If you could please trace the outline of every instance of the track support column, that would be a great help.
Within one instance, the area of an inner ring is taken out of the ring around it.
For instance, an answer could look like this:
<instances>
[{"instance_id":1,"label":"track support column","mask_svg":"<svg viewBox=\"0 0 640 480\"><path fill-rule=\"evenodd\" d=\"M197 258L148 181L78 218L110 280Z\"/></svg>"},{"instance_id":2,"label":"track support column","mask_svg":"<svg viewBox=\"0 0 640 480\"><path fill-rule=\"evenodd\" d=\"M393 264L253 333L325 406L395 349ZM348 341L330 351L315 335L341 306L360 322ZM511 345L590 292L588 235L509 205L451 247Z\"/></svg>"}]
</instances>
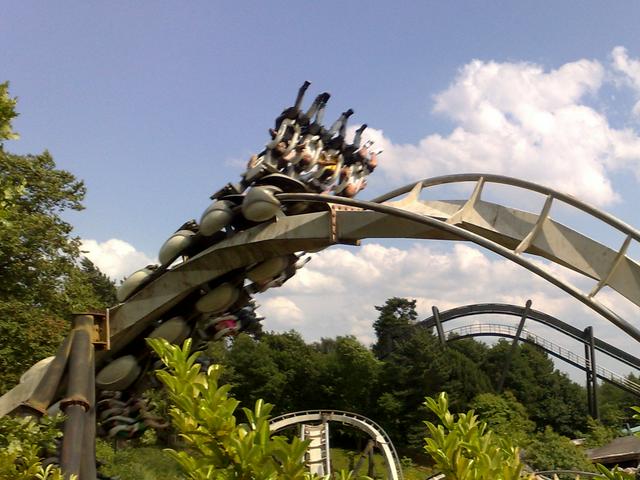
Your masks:
<instances>
[{"instance_id":1,"label":"track support column","mask_svg":"<svg viewBox=\"0 0 640 480\"><path fill-rule=\"evenodd\" d=\"M599 419L599 411L597 399L597 383L595 353L595 341L593 331L593 327L589 326L584 331L585 356L587 360L586 371L588 406L589 414L595 419Z\"/></svg>"},{"instance_id":2,"label":"track support column","mask_svg":"<svg viewBox=\"0 0 640 480\"><path fill-rule=\"evenodd\" d=\"M519 324L517 331L513 339L510 350L505 362L499 382L498 387L498 392L502 393L507 374L509 370L512 359L514 357L525 323L526 319L528 318L532 303L532 302L529 298L526 302Z\"/></svg>"},{"instance_id":3,"label":"track support column","mask_svg":"<svg viewBox=\"0 0 640 480\"><path fill-rule=\"evenodd\" d=\"M435 306L432 306L433 317L435 322L437 334L439 339L440 345L445 348L446 345L446 340L441 321L439 309Z\"/></svg>"}]
</instances>

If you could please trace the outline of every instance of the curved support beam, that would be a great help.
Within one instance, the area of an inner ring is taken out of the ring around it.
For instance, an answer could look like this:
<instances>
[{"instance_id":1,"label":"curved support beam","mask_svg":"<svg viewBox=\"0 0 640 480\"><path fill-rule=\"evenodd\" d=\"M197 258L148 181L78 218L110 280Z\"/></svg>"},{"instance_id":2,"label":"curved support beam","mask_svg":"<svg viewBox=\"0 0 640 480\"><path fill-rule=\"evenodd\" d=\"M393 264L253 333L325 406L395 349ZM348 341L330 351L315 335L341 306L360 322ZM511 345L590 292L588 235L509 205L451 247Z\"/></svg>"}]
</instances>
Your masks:
<instances>
[{"instance_id":1,"label":"curved support beam","mask_svg":"<svg viewBox=\"0 0 640 480\"><path fill-rule=\"evenodd\" d=\"M448 321L469 316L490 314L509 315L521 317L525 314L526 308L518 305L491 303L483 303L456 307L439 313L439 319L442 324ZM527 319L546 325L582 343L586 343L583 331L548 314L531 308L527 313ZM595 349L610 357L640 371L640 359L602 340L594 338ZM415 324L418 326L429 329L434 328L437 324L436 317L432 316Z\"/></svg>"},{"instance_id":2,"label":"curved support beam","mask_svg":"<svg viewBox=\"0 0 640 480\"><path fill-rule=\"evenodd\" d=\"M350 412L334 410L323 411L322 410L293 412L276 417L270 420L270 430L272 434L290 426L303 423L312 422L335 421L350 425L364 432L374 439L376 443L381 449L385 458L388 478L394 480L403 480L403 474L398 455L389 437L383 429L377 424L366 417Z\"/></svg>"},{"instance_id":3,"label":"curved support beam","mask_svg":"<svg viewBox=\"0 0 640 480\"><path fill-rule=\"evenodd\" d=\"M573 286L555 276L539 266L516 254L510 249L485 237L457 226L448 224L443 221L390 206L371 202L335 197L327 195L303 194L281 194L277 197L282 201L322 202L366 209L393 217L405 219L417 224L425 225L447 233L452 238L470 241L508 259L532 272L560 288L598 313L635 339L640 342L640 330L606 307L588 296ZM343 228L347 227L338 216L338 232Z\"/></svg>"},{"instance_id":4,"label":"curved support beam","mask_svg":"<svg viewBox=\"0 0 640 480\"><path fill-rule=\"evenodd\" d=\"M540 215L527 214L503 207L497 208L486 202L476 202L476 209L470 208L470 200L465 203L465 219L470 219L468 229L484 229L483 236L499 234L514 237L521 245L515 248L516 253L526 250L597 280L600 285L592 292L593 296L606 284L636 304L640 306L640 268L637 263L616 251L602 245L549 219L544 221L553 200L559 200L599 220L633 240L640 241L640 231L605 212L562 192L519 179L498 175L472 173L429 178L417 184L408 185L373 200L379 202L387 201L410 191L412 209L420 213L427 211L441 212L450 217L460 207L452 206L450 202L418 202L420 190L431 186L467 182L498 183L546 195L547 199ZM409 209L407 198L388 203L399 208ZM534 229L526 241L522 238L521 228ZM501 244L511 246L500 239ZM564 255L556 255L564 250Z\"/></svg>"},{"instance_id":5,"label":"curved support beam","mask_svg":"<svg viewBox=\"0 0 640 480\"><path fill-rule=\"evenodd\" d=\"M540 193L546 196L550 195L557 199L582 211L589 214L639 241L640 241L640 231L615 217L572 196L559 191L524 180L501 175L477 173L448 175L424 179L399 188L371 200L374 203L382 203L409 192L420 184L422 189L434 186L446 184L476 181L483 177L484 183L495 183L513 186Z\"/></svg>"},{"instance_id":6,"label":"curved support beam","mask_svg":"<svg viewBox=\"0 0 640 480\"><path fill-rule=\"evenodd\" d=\"M516 327L510 325L494 324L473 324L452 329L446 332L448 342L460 340L465 338L484 337L500 337L514 339L537 346L549 354L583 371L588 372L590 368L590 360L552 342L532 332L524 330L523 335L519 337ZM599 378L620 388L634 395L640 396L640 385L627 379L623 376L598 365L595 370L595 375Z\"/></svg>"}]
</instances>

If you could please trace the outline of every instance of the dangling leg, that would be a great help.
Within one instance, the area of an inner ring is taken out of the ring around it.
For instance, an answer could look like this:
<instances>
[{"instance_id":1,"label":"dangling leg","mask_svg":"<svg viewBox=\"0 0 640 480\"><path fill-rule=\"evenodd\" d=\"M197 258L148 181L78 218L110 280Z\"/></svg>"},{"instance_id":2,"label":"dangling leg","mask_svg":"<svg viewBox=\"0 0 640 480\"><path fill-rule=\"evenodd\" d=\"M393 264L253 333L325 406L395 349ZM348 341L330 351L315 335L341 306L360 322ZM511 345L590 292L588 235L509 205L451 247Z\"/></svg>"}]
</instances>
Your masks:
<instances>
[{"instance_id":1,"label":"dangling leg","mask_svg":"<svg viewBox=\"0 0 640 480\"><path fill-rule=\"evenodd\" d=\"M353 147L357 150L360 146L362 134L367 127L367 124L363 124L361 127L356 130L353 143Z\"/></svg>"},{"instance_id":2,"label":"dangling leg","mask_svg":"<svg viewBox=\"0 0 640 480\"><path fill-rule=\"evenodd\" d=\"M298 92L294 106L294 110L300 111L300 108L306 91L311 84L309 81L305 81L298 91Z\"/></svg>"},{"instance_id":3,"label":"dangling leg","mask_svg":"<svg viewBox=\"0 0 640 480\"><path fill-rule=\"evenodd\" d=\"M284 109L280 115L276 118L275 123L275 131L278 130L282 122L286 119L295 120L300 114L300 107L302 103L304 95L306 91L310 85L311 82L305 81L301 87L299 88L295 103L293 107L289 107Z\"/></svg>"},{"instance_id":4,"label":"dangling leg","mask_svg":"<svg viewBox=\"0 0 640 480\"><path fill-rule=\"evenodd\" d=\"M344 112L345 117L340 127L339 132L339 136L344 139L346 135L346 131L347 123L348 118L354 113L352 109L350 109L346 112Z\"/></svg>"},{"instance_id":5,"label":"dangling leg","mask_svg":"<svg viewBox=\"0 0 640 480\"><path fill-rule=\"evenodd\" d=\"M304 115L308 123L312 117L317 114L318 110L327 103L331 95L327 92L323 92L316 97L314 101L310 107Z\"/></svg>"},{"instance_id":6,"label":"dangling leg","mask_svg":"<svg viewBox=\"0 0 640 480\"><path fill-rule=\"evenodd\" d=\"M337 120L333 123L328 132L331 137L338 133L343 131L343 129L346 129L346 123L348 119L354 112L352 109L348 109L347 111L343 112Z\"/></svg>"},{"instance_id":7,"label":"dangling leg","mask_svg":"<svg viewBox=\"0 0 640 480\"><path fill-rule=\"evenodd\" d=\"M321 134L323 129L322 124L328 99L330 98L330 93L326 92L322 94L323 98L321 99L318 107L315 113L315 118L308 128L307 132L312 135L316 135ZM311 117L308 118L311 120Z\"/></svg>"}]
</instances>

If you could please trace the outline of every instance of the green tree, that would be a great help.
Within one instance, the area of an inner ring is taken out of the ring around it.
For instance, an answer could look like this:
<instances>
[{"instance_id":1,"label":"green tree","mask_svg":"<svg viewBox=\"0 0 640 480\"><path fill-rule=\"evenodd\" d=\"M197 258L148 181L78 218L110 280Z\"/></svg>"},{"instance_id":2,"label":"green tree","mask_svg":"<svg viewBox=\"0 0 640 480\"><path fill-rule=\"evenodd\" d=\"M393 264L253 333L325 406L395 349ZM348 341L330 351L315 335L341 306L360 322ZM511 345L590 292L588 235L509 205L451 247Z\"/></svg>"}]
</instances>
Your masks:
<instances>
[{"instance_id":1,"label":"green tree","mask_svg":"<svg viewBox=\"0 0 640 480\"><path fill-rule=\"evenodd\" d=\"M525 461L533 468L540 471L551 470L565 470L594 471L594 467L587 458L583 450L579 447L573 444L570 439L557 433L550 427L546 427L543 432L538 432L525 448Z\"/></svg>"},{"instance_id":2,"label":"green tree","mask_svg":"<svg viewBox=\"0 0 640 480\"><path fill-rule=\"evenodd\" d=\"M69 210L81 210L85 186L70 173L57 168L50 154L46 151L38 155L15 155L6 151L4 144L0 143L0 338L6 339L0 350L0 394L16 382L23 370L39 359L51 355L66 333L71 312L103 308L107 306L101 297L93 288L88 274L79 267L79 239L72 237L72 226L63 220L62 215ZM8 84L0 84L0 142L16 138L11 126L11 120L16 117L15 100L8 95Z\"/></svg>"},{"instance_id":3,"label":"green tree","mask_svg":"<svg viewBox=\"0 0 640 480\"><path fill-rule=\"evenodd\" d=\"M619 435L619 429L613 427L609 427L598 421L590 417L587 419L587 433L583 445L586 448L596 448L607 444Z\"/></svg>"},{"instance_id":4,"label":"green tree","mask_svg":"<svg viewBox=\"0 0 640 480\"><path fill-rule=\"evenodd\" d=\"M92 261L85 257L83 257L80 262L81 271L85 274L83 276L89 283L98 303L107 306L113 306L117 303L115 282L112 280L105 274L99 270Z\"/></svg>"},{"instance_id":5,"label":"green tree","mask_svg":"<svg viewBox=\"0 0 640 480\"><path fill-rule=\"evenodd\" d=\"M0 84L0 145L4 140L13 139L17 139L19 136L12 130L12 120L19 115L18 114L15 109L17 101L16 99L11 97L9 93L9 82L5 82Z\"/></svg>"},{"instance_id":6,"label":"green tree","mask_svg":"<svg viewBox=\"0 0 640 480\"><path fill-rule=\"evenodd\" d=\"M266 343L256 340L245 334L240 334L235 338L227 355L228 374L223 375L223 381L232 385L232 391L235 398L246 404L252 404L258 397L274 403L279 400L287 381L285 373L280 370L271 355L271 349Z\"/></svg>"},{"instance_id":7,"label":"green tree","mask_svg":"<svg viewBox=\"0 0 640 480\"><path fill-rule=\"evenodd\" d=\"M510 438L517 445L523 445L527 443L529 436L533 434L535 427L535 423L530 420L524 406L518 402L511 392L506 392L505 394L499 395L491 393L483 393L476 396L471 403L471 407L488 426L492 431L501 436Z\"/></svg>"},{"instance_id":8,"label":"green tree","mask_svg":"<svg viewBox=\"0 0 640 480\"><path fill-rule=\"evenodd\" d=\"M578 434L586 423L587 418L585 389L570 380L568 376L556 370L552 361L546 353L538 347L527 343L519 344L505 378L504 389L512 392L518 401L526 407L530 417L541 431L548 425L560 434L571 436ZM484 367L490 376L494 386L498 385L500 377L504 374L504 366L511 347L511 342L501 340L488 351Z\"/></svg>"},{"instance_id":9,"label":"green tree","mask_svg":"<svg viewBox=\"0 0 640 480\"><path fill-rule=\"evenodd\" d=\"M602 382L598 387L598 398L600 413L600 418L603 424L612 427L619 428L636 425L637 423L633 416L633 412L628 406L637 403L637 396L625 391L610 383ZM627 379L635 383L640 383L640 378L632 374L628 374Z\"/></svg>"},{"instance_id":10,"label":"green tree","mask_svg":"<svg viewBox=\"0 0 640 480\"><path fill-rule=\"evenodd\" d=\"M394 297L387 300L383 306L374 306L380 312L378 318L373 324L377 339L373 347L374 352L378 358L382 358L391 353L395 346L396 342L408 334L417 317L416 306L416 300L409 300L405 298Z\"/></svg>"},{"instance_id":11,"label":"green tree","mask_svg":"<svg viewBox=\"0 0 640 480\"><path fill-rule=\"evenodd\" d=\"M324 408L334 408L366 414L371 411L381 365L370 350L362 344L353 336L338 337L335 342L335 349L325 355L322 372L321 387L323 400L326 404Z\"/></svg>"},{"instance_id":12,"label":"green tree","mask_svg":"<svg viewBox=\"0 0 640 480\"><path fill-rule=\"evenodd\" d=\"M396 341L393 352L385 358L381 370L379 386L378 411L376 417L381 419L382 424L399 443L417 448L421 446L424 435L422 421L428 414L423 405L424 395L432 396L445 389L449 392L453 408L463 411L477 394L492 390L489 381L479 366L459 351L441 346L439 340L430 332L422 328L412 327L404 339Z\"/></svg>"}]
</instances>

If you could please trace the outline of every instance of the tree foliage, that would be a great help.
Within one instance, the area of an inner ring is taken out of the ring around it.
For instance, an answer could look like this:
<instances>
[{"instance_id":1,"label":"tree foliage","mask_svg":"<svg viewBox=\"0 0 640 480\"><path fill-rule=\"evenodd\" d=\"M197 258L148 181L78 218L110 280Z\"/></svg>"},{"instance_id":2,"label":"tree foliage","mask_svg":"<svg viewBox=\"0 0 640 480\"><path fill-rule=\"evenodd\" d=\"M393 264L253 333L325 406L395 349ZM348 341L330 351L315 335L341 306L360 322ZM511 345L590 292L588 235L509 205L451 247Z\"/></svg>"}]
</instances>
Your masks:
<instances>
[{"instance_id":1,"label":"tree foliage","mask_svg":"<svg viewBox=\"0 0 640 480\"><path fill-rule=\"evenodd\" d=\"M15 109L17 101L16 99L11 97L9 93L9 82L0 83L0 144L5 140L16 139L20 136L12 130L12 120L19 115L18 114Z\"/></svg>"},{"instance_id":2,"label":"tree foliage","mask_svg":"<svg viewBox=\"0 0 640 480\"><path fill-rule=\"evenodd\" d=\"M571 436L584 429L587 417L586 400L586 391L557 370L548 355L538 347L527 343L518 345L505 378L504 389L512 392L518 401L524 405L530 417L541 431L547 424L560 434ZM491 374L494 387L498 385L500 377L504 374L503 369L512 343L501 340L488 351L484 365L484 369Z\"/></svg>"},{"instance_id":3,"label":"tree foliage","mask_svg":"<svg viewBox=\"0 0 640 480\"><path fill-rule=\"evenodd\" d=\"M394 297L387 300L383 306L377 306L374 308L380 312L378 317L373 324L377 340L373 347L374 352L378 358L382 358L391 353L395 346L396 342L408 334L417 317L416 306L416 300L411 300L404 298Z\"/></svg>"},{"instance_id":4,"label":"tree foliage","mask_svg":"<svg viewBox=\"0 0 640 480\"><path fill-rule=\"evenodd\" d=\"M9 153L0 143L0 337L11 341L3 342L0 360L0 389L4 391L16 382L22 371L36 360L52 354L67 332L71 312L103 309L110 301L106 279L98 281L96 268L86 263L80 265L79 239L72 236L72 226L62 218L68 210L81 210L85 189L84 184L68 172L57 168L51 155L46 151L37 155L17 155ZM10 121L16 116L15 101L7 93L8 84L0 84L0 141L15 138Z\"/></svg>"},{"instance_id":5,"label":"tree foliage","mask_svg":"<svg viewBox=\"0 0 640 480\"><path fill-rule=\"evenodd\" d=\"M516 399L511 392L507 392L501 395L490 393L483 393L476 396L472 401L470 405L480 418L487 423L488 427L498 435L512 439L515 444L520 445L526 444L528 437L535 431L535 423L530 420L525 407L520 403Z\"/></svg>"}]
</instances>

